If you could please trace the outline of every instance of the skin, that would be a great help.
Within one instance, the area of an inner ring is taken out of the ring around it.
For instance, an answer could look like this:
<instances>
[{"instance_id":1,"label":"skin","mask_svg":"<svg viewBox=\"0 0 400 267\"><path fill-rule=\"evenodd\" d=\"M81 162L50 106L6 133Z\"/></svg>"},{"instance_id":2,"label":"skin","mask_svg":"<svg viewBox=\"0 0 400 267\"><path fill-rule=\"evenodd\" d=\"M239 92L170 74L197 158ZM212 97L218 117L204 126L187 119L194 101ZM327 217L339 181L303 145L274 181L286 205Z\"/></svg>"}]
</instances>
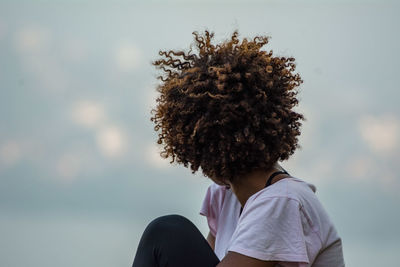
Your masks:
<instances>
[{"instance_id":1,"label":"skin","mask_svg":"<svg viewBox=\"0 0 400 267\"><path fill-rule=\"evenodd\" d=\"M268 171L256 170L248 174L237 182L236 183L232 183L228 181L224 184L221 183L211 178L214 182L220 185L226 185L230 187L232 191L236 196L243 207L250 196L264 188L268 178L273 172L283 170L278 163L275 163L273 167ZM278 263L274 261L264 261L257 259L241 254L234 252L228 251L227 254L217 266L218 267L244 267L242 266L251 267L272 267ZM206 239L214 251L215 248L215 238L210 231ZM279 174L272 179L272 184L284 178L291 177L286 174Z\"/></svg>"}]
</instances>

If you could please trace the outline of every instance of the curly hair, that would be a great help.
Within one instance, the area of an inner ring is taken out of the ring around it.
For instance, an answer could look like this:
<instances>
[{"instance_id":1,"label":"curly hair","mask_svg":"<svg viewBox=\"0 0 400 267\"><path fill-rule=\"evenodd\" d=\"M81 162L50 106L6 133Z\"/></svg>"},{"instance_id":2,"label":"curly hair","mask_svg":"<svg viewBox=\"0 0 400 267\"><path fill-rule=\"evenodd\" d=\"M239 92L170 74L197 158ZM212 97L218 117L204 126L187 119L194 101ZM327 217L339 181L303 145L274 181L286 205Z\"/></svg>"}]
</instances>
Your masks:
<instances>
[{"instance_id":1,"label":"curly hair","mask_svg":"<svg viewBox=\"0 0 400 267\"><path fill-rule=\"evenodd\" d=\"M212 44L214 33L206 30L204 34L193 32L197 53L192 53L192 45L189 51L159 51L161 59L151 62L155 67L163 71L163 75L156 78L161 79L156 91L160 93L156 100L157 104L151 111L151 119L155 124L154 130L158 133L158 144L163 144L163 149L159 154L164 158L173 157L170 163L177 162L191 168L193 174L201 168L203 175L224 183L228 180L233 182L247 172L257 169L269 170L277 160L287 160L299 146L297 137L300 133L301 120L306 120L304 116L291 109L298 104L296 88L303 82L299 75L294 73L295 65L293 57L274 57L272 51L262 51L263 46L268 43L270 36L257 36L252 39L244 38L240 43L237 29L229 39L216 45Z\"/></svg>"}]
</instances>

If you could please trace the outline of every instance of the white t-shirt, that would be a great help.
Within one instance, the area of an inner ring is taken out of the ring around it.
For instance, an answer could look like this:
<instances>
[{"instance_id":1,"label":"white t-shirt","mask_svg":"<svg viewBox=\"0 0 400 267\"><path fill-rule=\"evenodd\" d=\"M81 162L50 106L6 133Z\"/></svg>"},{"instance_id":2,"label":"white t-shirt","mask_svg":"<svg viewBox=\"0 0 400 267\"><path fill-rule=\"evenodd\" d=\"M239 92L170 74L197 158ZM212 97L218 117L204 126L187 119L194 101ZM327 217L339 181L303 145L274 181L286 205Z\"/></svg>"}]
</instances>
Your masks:
<instances>
[{"instance_id":1,"label":"white t-shirt","mask_svg":"<svg viewBox=\"0 0 400 267\"><path fill-rule=\"evenodd\" d=\"M320 267L342 267L344 264L341 239L327 213L315 195L315 186L297 178L292 177L282 179L250 196L243 209L242 213L239 218L241 205L231 190L213 183L208 189L199 214L206 216L210 231L216 238L214 251L221 261L229 250L254 258L267 261L279 261L279 266Z\"/></svg>"}]
</instances>

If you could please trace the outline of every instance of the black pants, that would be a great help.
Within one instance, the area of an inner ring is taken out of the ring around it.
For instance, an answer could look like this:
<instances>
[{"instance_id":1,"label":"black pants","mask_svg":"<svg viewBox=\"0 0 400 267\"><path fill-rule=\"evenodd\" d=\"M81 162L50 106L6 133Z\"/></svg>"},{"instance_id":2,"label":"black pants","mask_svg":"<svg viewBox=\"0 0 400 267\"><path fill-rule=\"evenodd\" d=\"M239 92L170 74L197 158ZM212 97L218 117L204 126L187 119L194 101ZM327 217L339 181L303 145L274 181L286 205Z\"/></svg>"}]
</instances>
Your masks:
<instances>
[{"instance_id":1,"label":"black pants","mask_svg":"<svg viewBox=\"0 0 400 267\"><path fill-rule=\"evenodd\" d=\"M167 215L155 219L147 226L143 234L139 243L132 267L215 267L220 261L210 246L207 241L193 223L185 217L178 215Z\"/></svg>"}]
</instances>

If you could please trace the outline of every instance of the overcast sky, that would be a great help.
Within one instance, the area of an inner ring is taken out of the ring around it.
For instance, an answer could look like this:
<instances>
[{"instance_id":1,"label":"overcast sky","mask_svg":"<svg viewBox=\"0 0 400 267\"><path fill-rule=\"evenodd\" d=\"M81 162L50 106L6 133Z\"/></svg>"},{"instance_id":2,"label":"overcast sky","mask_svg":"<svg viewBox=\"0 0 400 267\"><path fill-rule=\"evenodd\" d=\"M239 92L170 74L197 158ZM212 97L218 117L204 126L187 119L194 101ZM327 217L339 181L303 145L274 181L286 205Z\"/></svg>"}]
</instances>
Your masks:
<instances>
[{"instance_id":1,"label":"overcast sky","mask_svg":"<svg viewBox=\"0 0 400 267\"><path fill-rule=\"evenodd\" d=\"M347 266L395 266L399 260L395 257L400 249L400 209L400 166L399 52L400 40L398 31L400 6L394 1L297 1L292 2L264 1L170 1L135 2L81 1L0 1L0 266L99 266L130 266L142 231L150 220L163 214L178 213L190 218L205 235L207 230L206 220L198 214L209 180L200 174L193 175L181 166L173 166L159 156L149 110L155 104L157 71L150 65L161 49L188 49L193 40L192 32L207 29L215 32L216 42L227 38L237 28L241 37L253 37L259 33L272 36L266 49L273 49L274 55L295 57L298 71L304 81L300 88L298 109L307 119L303 124L299 150L282 165L289 173L316 185L318 196L334 221L343 240Z\"/></svg>"}]
</instances>

